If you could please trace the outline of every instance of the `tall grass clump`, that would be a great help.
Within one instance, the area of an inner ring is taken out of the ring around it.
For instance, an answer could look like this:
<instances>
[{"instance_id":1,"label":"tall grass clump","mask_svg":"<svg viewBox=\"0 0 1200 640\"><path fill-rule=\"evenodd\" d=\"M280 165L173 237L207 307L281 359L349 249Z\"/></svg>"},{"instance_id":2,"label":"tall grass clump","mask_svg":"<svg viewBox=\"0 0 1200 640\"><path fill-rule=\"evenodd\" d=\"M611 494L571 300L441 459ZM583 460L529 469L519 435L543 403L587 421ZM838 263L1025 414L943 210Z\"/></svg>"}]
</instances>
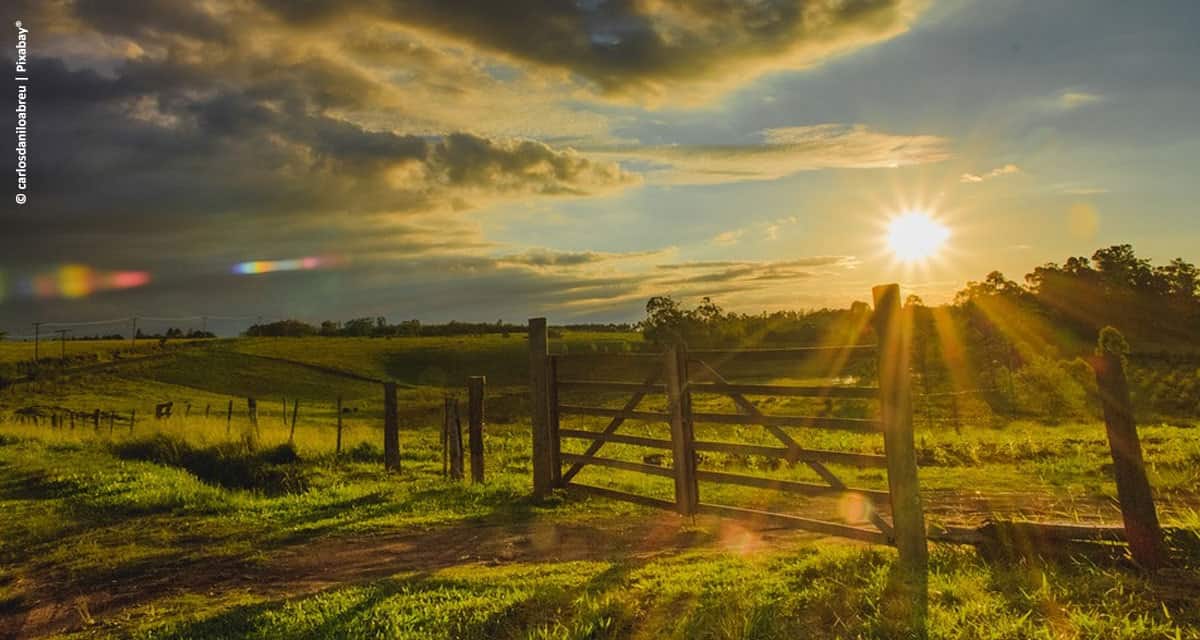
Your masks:
<instances>
[{"instance_id":1,"label":"tall grass clump","mask_svg":"<svg viewBox=\"0 0 1200 640\"><path fill-rule=\"evenodd\" d=\"M286 443L259 449L251 440L224 442L201 446L191 444L179 436L162 433L156 433L148 436L112 443L110 447L116 456L125 459L146 461L185 469L205 482L226 488L261 492L267 495L298 494L308 490L308 480L300 464L300 458L293 444Z\"/></svg>"}]
</instances>

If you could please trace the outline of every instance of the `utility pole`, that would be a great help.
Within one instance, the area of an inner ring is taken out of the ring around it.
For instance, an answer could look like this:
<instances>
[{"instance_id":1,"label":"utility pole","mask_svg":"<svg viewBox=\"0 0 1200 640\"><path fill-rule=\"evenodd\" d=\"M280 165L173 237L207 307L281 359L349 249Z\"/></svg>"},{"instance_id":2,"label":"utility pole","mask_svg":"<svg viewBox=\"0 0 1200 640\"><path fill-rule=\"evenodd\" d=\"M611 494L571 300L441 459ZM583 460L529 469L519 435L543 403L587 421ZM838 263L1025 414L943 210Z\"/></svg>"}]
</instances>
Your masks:
<instances>
[{"instance_id":1,"label":"utility pole","mask_svg":"<svg viewBox=\"0 0 1200 640\"><path fill-rule=\"evenodd\" d=\"M35 365L39 360L39 342L40 326L44 323L40 322L32 322L35 330Z\"/></svg>"},{"instance_id":2,"label":"utility pole","mask_svg":"<svg viewBox=\"0 0 1200 640\"><path fill-rule=\"evenodd\" d=\"M131 347L136 347L137 327L137 321L138 319L135 315L132 319Z\"/></svg>"},{"instance_id":3,"label":"utility pole","mask_svg":"<svg viewBox=\"0 0 1200 640\"><path fill-rule=\"evenodd\" d=\"M58 329L53 331L58 334L60 338L61 354L61 359L65 361L66 358L65 353L65 335L72 331L69 329Z\"/></svg>"}]
</instances>

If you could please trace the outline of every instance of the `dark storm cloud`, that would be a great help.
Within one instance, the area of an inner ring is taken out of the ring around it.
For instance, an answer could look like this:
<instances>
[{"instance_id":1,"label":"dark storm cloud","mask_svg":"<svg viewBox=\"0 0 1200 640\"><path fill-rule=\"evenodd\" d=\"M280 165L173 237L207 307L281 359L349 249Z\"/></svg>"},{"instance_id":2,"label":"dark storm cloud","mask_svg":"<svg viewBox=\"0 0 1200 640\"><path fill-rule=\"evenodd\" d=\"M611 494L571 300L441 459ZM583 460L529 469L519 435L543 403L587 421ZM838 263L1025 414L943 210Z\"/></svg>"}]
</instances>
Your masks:
<instances>
[{"instance_id":1,"label":"dark storm cloud","mask_svg":"<svg viewBox=\"0 0 1200 640\"><path fill-rule=\"evenodd\" d=\"M741 81L766 69L805 67L837 53L891 37L904 30L925 3L917 0L764 0L580 0L572 3L558 0L379 0L294 2L290 0L259 0L261 4L291 24L309 26L359 13L417 27L545 67L568 70L595 81L604 91L615 93L657 92L658 84L700 80L706 82L738 74Z\"/></svg>"},{"instance_id":2,"label":"dark storm cloud","mask_svg":"<svg viewBox=\"0 0 1200 640\"><path fill-rule=\"evenodd\" d=\"M228 35L228 26L197 3L180 2L175 0L138 0L134 2L127 2L108 0L75 0L73 4L74 13L87 25L99 31L135 38L153 38L163 35L178 35L203 40L224 40Z\"/></svg>"}]
</instances>

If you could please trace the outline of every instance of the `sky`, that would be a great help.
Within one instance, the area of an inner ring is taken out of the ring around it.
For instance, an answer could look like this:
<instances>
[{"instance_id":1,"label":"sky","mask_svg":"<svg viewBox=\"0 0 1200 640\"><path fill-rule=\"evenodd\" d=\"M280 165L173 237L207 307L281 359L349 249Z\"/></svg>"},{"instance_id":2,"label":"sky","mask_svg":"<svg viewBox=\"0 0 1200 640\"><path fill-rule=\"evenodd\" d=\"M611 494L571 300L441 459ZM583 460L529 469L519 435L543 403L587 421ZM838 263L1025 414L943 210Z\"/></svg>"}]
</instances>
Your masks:
<instances>
[{"instance_id":1,"label":"sky","mask_svg":"<svg viewBox=\"0 0 1200 640\"><path fill-rule=\"evenodd\" d=\"M870 298L870 286L891 281L935 304L994 269L1018 280L1036 266L1123 242L1157 262L1200 259L1196 171L1200 142L1200 4L1190 0L1129 3L1110 0L271 0L17 0L2 7L11 43L27 28L27 81L6 80L8 104L17 104L17 84L28 88L28 201L15 206L15 157L10 151L5 217L0 237L0 331L24 336L33 322L89 322L140 315L150 330L210 316L210 328L229 333L265 318L511 321L543 315L558 323L637 321L649 296L667 294L692 304L704 295L737 312L841 306ZM925 261L899 261L886 246L888 221L913 210L927 214L950 233L943 247Z\"/></svg>"}]
</instances>

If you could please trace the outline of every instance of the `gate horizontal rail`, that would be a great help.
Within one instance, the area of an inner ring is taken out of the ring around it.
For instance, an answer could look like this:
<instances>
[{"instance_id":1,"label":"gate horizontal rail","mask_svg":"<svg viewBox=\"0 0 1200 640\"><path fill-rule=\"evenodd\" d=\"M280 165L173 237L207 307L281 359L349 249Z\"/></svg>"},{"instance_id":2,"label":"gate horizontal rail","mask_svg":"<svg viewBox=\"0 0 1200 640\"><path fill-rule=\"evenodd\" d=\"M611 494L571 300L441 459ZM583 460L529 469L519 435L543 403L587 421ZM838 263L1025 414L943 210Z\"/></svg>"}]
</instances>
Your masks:
<instances>
[{"instance_id":1,"label":"gate horizontal rail","mask_svg":"<svg viewBox=\"0 0 1200 640\"><path fill-rule=\"evenodd\" d=\"M795 481L783 480L704 470L697 470L696 475L698 480L760 488L777 490L805 495L833 495L858 494L876 501L883 501L889 499L890 494L884 491L854 488L840 488L824 485Z\"/></svg>"},{"instance_id":2,"label":"gate horizontal rail","mask_svg":"<svg viewBox=\"0 0 1200 640\"><path fill-rule=\"evenodd\" d=\"M887 468L886 457L878 455L799 448L777 447L706 441L695 441L694 448L698 451L708 451L747 455L756 455L796 462L825 462L860 467Z\"/></svg>"},{"instance_id":3,"label":"gate horizontal rail","mask_svg":"<svg viewBox=\"0 0 1200 640\"><path fill-rule=\"evenodd\" d=\"M878 399L879 388L855 386L798 386L746 384L690 383L687 390L696 393L727 395L732 394L777 396L782 397L800 397ZM642 384L629 382L578 380L561 380L557 382L560 390L573 391L607 391L629 393L637 392L646 393L665 393L666 387L662 384Z\"/></svg>"},{"instance_id":4,"label":"gate horizontal rail","mask_svg":"<svg viewBox=\"0 0 1200 640\"><path fill-rule=\"evenodd\" d=\"M857 467L886 468L886 457L879 455L798 448L776 447L735 443L704 441L695 441L694 450L747 455L754 455L794 462L825 462ZM559 429L559 437L632 445L665 450L671 450L672 443L668 440L620 434L571 429Z\"/></svg>"},{"instance_id":5,"label":"gate horizontal rail","mask_svg":"<svg viewBox=\"0 0 1200 640\"><path fill-rule=\"evenodd\" d=\"M566 453L560 453L563 462L568 462L602 466L617 469L630 471L671 478L674 477L674 471L670 468L666 468L654 465L607 458Z\"/></svg>"},{"instance_id":6,"label":"gate horizontal rail","mask_svg":"<svg viewBox=\"0 0 1200 640\"><path fill-rule=\"evenodd\" d=\"M694 412L689 415L694 422L715 424L785 426L819 428L835 430L844 430L862 433L878 433L881 429L879 421L862 419L809 416L779 416L740 414L726 414ZM576 415L640 420L654 422L670 420L671 415L665 412L643 411L559 404L557 408L560 415Z\"/></svg>"},{"instance_id":7,"label":"gate horizontal rail","mask_svg":"<svg viewBox=\"0 0 1200 640\"><path fill-rule=\"evenodd\" d=\"M570 429L559 429L559 437L634 445L652 448L669 450L673 447L671 441L644 437L612 433L604 433Z\"/></svg>"}]
</instances>

